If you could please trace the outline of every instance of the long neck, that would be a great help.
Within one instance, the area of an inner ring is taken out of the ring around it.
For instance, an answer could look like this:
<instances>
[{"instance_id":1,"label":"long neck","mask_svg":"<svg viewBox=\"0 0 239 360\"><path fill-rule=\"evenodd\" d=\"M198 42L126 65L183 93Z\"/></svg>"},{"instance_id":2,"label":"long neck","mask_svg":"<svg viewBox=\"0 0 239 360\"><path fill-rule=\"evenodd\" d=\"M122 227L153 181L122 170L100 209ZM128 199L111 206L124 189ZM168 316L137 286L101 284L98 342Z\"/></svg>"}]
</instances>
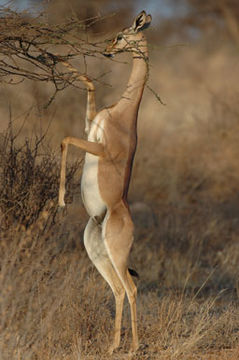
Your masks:
<instances>
[{"instance_id":1,"label":"long neck","mask_svg":"<svg viewBox=\"0 0 239 360\"><path fill-rule=\"evenodd\" d=\"M128 105L129 104L133 105L137 107L139 106L142 97L145 84L147 77L148 68L147 63L148 56L147 45L146 39L142 39L140 45L140 49L133 52L133 64L131 74L128 82L127 87L121 98L121 102Z\"/></svg>"}]
</instances>

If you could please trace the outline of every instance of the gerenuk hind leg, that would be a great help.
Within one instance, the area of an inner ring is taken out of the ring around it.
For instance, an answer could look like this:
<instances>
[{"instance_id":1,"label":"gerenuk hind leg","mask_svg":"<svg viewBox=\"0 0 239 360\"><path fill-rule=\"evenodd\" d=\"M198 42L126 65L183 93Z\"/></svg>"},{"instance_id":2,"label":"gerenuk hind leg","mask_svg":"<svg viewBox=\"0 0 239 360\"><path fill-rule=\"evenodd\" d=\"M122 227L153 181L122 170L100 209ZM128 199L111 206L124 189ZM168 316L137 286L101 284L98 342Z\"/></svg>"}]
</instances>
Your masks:
<instances>
[{"instance_id":1,"label":"gerenuk hind leg","mask_svg":"<svg viewBox=\"0 0 239 360\"><path fill-rule=\"evenodd\" d=\"M103 225L104 229L103 230L104 242L111 261L125 289L129 301L131 313L132 335L132 341L131 350L136 351L138 347L137 322L136 303L137 289L128 270L128 257L133 240L133 224L128 209L122 201L113 209L109 210Z\"/></svg>"},{"instance_id":2,"label":"gerenuk hind leg","mask_svg":"<svg viewBox=\"0 0 239 360\"><path fill-rule=\"evenodd\" d=\"M115 322L114 338L112 346L110 347L109 352L112 353L119 345L120 341L120 337L122 316L123 306L125 294L125 290L112 264L105 247L102 237L102 226L98 224L95 218L90 218L84 233L84 243L88 254L91 260L94 264L100 273L109 284L114 294L116 307Z\"/></svg>"}]
</instances>

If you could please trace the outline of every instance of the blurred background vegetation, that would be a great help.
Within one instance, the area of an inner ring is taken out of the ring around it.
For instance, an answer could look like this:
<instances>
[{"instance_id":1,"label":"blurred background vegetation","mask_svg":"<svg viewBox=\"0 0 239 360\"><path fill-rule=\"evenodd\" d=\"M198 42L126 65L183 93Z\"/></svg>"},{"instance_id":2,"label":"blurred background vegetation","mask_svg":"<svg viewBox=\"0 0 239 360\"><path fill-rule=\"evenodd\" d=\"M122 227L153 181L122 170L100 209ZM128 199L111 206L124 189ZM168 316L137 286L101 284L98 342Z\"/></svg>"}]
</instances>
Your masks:
<instances>
[{"instance_id":1,"label":"blurred background vegetation","mask_svg":"<svg viewBox=\"0 0 239 360\"><path fill-rule=\"evenodd\" d=\"M213 34L218 36L218 31L224 39L228 38L238 42L238 21L239 15L238 2L235 0L218 0L220 1L211 0L204 2L197 0L169 0L165 1L159 0L149 0L147 3L147 11L154 15L154 26L157 26L157 31L163 39L171 37L196 39L201 38L205 35ZM122 26L122 17L125 18L125 22L130 21L133 15L145 7L144 1L140 0L128 0L127 4L112 0L102 0L98 1L92 0L87 1L87 5L84 0L71 0L67 3L61 0L51 0L47 1L41 0L12 0L12 6L18 9L31 9L39 10L46 9L50 14L51 21L59 21L72 15L77 15L79 19L83 20L98 16L103 16L115 13L114 19L109 18L96 29L100 32L100 26L105 32L107 28L111 31L117 25Z\"/></svg>"},{"instance_id":2,"label":"blurred background vegetation","mask_svg":"<svg viewBox=\"0 0 239 360\"><path fill-rule=\"evenodd\" d=\"M239 5L237 0L184 0L150 1L130 0L126 3L106 0L11 1L11 8L23 11L29 7L29 13L21 16L29 19L44 10L48 24L60 24L73 18L92 24L81 34L89 43L98 42L100 50L104 48L106 39L112 38L117 31L129 25L136 14L143 9L152 14L153 22L147 31L150 59L150 75L141 105L138 121L139 138L129 195L129 201L135 225L135 240L130 260L131 266L139 272L139 324L141 339L149 345L148 353L143 353L136 359L158 359L158 354L164 359L200 359L211 351L211 359L236 359L239 334L238 300L239 252L239 101L238 77L239 73ZM114 306L111 293L87 258L82 245L82 233L88 218L80 199L80 179L83 154L77 149L70 149L68 174L67 209L64 214L57 212L57 196L61 141L64 136L83 136L86 94L83 88L70 86L59 92L50 105L46 107L54 91L52 83L24 80L14 86L2 80L0 90L0 150L1 182L0 186L1 270L1 309L4 314L0 339L2 359L51 359L64 358L106 359L105 350L108 345ZM80 71L85 72L95 80L98 110L117 101L125 88L131 68L130 57L121 54L114 62L104 58L98 52L97 56L76 57L72 62ZM154 94L159 94L164 106ZM123 345L128 344L126 335ZM100 308L105 310L103 317Z\"/></svg>"}]
</instances>

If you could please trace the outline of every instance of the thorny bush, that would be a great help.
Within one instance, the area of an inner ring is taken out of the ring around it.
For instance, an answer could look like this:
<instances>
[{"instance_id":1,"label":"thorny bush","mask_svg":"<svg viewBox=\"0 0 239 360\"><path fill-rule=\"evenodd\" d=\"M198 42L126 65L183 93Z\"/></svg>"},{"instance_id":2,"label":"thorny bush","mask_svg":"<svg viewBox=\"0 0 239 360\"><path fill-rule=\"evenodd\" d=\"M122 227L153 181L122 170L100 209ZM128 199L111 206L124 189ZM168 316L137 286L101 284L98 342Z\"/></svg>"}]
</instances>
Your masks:
<instances>
[{"instance_id":1,"label":"thorny bush","mask_svg":"<svg viewBox=\"0 0 239 360\"><path fill-rule=\"evenodd\" d=\"M57 200L59 181L59 158L48 147L46 141L46 133L40 136L35 135L34 139L25 139L22 144L18 141L19 133L14 134L11 121L5 133L0 134L0 230L6 230L14 224L21 224L27 228L37 220L45 207L49 207L49 202L51 202L51 220L54 224L54 215L57 209ZM66 182L69 188L68 195L68 202L72 198L74 190L78 186L74 176L79 168L79 162L74 162L68 168Z\"/></svg>"}]
</instances>

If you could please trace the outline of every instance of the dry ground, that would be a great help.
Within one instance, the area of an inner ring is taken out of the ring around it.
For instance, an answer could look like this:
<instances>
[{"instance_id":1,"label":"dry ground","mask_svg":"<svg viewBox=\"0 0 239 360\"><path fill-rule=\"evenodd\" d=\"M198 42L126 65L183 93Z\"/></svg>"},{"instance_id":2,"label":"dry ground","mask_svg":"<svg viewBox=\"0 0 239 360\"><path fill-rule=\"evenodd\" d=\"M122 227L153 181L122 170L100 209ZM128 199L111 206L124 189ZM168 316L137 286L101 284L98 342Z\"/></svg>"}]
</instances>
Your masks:
<instances>
[{"instance_id":1,"label":"dry ground","mask_svg":"<svg viewBox=\"0 0 239 360\"><path fill-rule=\"evenodd\" d=\"M140 275L138 282L138 298L139 334L142 347L131 359L234 360L239 358L238 268L239 258L239 161L238 51L230 45L212 49L211 43L151 50L151 71L150 86L159 92L166 106L161 105L150 91L146 89L139 116L139 141L129 198L136 229L130 264ZM0 305L1 309L0 360L109 359L107 352L112 336L114 305L111 291L87 258L82 242L82 234L87 218L79 197L80 172L75 171L75 164L69 166L67 211L58 212L56 203L59 167L59 142L64 135L82 135L85 95L84 91L68 90L61 94L47 111L42 108L52 90L48 87L25 82L17 88L1 87L1 94L1 193L0 200L1 214L1 245ZM89 63L89 72L96 76L112 66L112 72L104 80L112 84L112 88L97 84L99 107L115 102L124 88L130 67L126 64L94 61ZM130 338L128 303L125 303L125 314L123 322L122 347L111 359L126 359ZM10 110L15 134L25 120L24 126L12 145L10 132L7 146L5 132L9 122ZM34 153L36 143L34 137L48 126L50 120L51 125L45 138ZM11 172L7 164L14 164L15 172ZM72 159L80 153L72 150ZM119 79L126 79L118 86Z\"/></svg>"}]
</instances>

